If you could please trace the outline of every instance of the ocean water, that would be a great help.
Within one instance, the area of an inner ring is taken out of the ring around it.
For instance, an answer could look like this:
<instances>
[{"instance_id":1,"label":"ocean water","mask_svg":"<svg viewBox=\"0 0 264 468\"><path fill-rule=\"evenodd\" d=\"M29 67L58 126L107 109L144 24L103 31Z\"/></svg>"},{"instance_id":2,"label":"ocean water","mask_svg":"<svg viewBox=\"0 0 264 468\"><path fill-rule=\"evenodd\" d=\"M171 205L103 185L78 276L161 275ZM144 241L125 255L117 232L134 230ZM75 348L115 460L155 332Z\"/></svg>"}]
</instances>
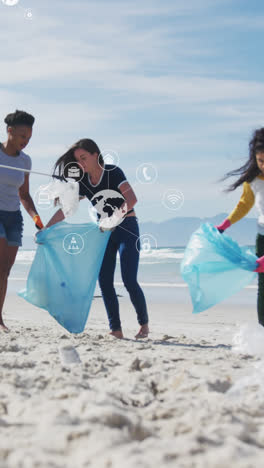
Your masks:
<instances>
[{"instance_id":1,"label":"ocean water","mask_svg":"<svg viewBox=\"0 0 264 468\"><path fill-rule=\"evenodd\" d=\"M180 263L183 257L184 249L175 247L176 248L161 248L146 252L141 251L138 278L147 287L184 287L183 281L180 275ZM25 280L28 274L31 265L35 255L35 250L31 250L19 249L17 256L16 261L13 267L11 277L12 280ZM118 257L115 280L116 284L118 284L122 281L120 272L119 259Z\"/></svg>"},{"instance_id":2,"label":"ocean water","mask_svg":"<svg viewBox=\"0 0 264 468\"><path fill-rule=\"evenodd\" d=\"M149 252L141 251L138 278L141 285L144 291L148 301L178 303L190 303L190 299L187 285L184 282L180 273L180 266L184 253L184 247L171 247L167 248L163 247L162 248L154 249ZM17 255L16 261L12 269L9 284L9 289L13 292L23 289L26 285L26 280L36 251L32 250L20 249ZM224 301L230 304L253 305L256 304L257 285L256 280L242 291L226 301ZM118 258L115 276L115 284L117 293L124 297L128 293L123 286L120 269L119 260ZM97 284L95 295L100 295L100 291Z\"/></svg>"}]
</instances>

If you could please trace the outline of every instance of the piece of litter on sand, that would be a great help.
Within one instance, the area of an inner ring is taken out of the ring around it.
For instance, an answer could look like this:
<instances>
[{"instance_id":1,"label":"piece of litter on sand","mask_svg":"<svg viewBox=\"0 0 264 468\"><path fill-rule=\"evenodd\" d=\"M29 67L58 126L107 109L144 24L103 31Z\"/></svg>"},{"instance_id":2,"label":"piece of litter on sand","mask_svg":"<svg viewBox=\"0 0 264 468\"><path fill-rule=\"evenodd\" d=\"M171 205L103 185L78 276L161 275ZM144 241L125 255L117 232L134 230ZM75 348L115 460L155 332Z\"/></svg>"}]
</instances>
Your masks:
<instances>
[{"instance_id":1,"label":"piece of litter on sand","mask_svg":"<svg viewBox=\"0 0 264 468\"><path fill-rule=\"evenodd\" d=\"M79 355L76 349L72 346L68 345L69 346L63 346L59 347L59 351L61 363L64 365L75 364L80 364L81 362L80 356Z\"/></svg>"}]
</instances>

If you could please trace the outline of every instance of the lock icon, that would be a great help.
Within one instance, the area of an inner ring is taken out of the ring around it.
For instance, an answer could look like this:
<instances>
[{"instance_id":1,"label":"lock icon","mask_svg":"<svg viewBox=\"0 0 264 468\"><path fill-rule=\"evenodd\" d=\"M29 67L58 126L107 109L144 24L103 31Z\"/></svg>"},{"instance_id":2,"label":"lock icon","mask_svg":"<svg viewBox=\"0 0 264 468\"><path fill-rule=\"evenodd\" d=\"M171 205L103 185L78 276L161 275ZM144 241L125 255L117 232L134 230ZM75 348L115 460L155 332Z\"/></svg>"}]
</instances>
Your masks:
<instances>
[{"instance_id":1,"label":"lock icon","mask_svg":"<svg viewBox=\"0 0 264 468\"><path fill-rule=\"evenodd\" d=\"M150 240L148 238L144 238L142 244L142 248L143 252L148 253L151 251L151 247Z\"/></svg>"}]
</instances>

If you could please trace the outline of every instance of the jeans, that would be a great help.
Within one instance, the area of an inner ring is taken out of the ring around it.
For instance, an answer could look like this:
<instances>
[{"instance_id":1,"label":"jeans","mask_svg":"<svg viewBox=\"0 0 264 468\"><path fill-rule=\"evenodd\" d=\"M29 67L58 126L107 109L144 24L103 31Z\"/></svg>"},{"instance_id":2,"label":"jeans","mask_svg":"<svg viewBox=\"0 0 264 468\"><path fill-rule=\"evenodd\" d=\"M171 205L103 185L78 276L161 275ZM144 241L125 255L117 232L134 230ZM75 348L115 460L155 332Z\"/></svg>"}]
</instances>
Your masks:
<instances>
[{"instance_id":1,"label":"jeans","mask_svg":"<svg viewBox=\"0 0 264 468\"><path fill-rule=\"evenodd\" d=\"M257 302L258 320L260 324L264 326L264 273L258 273L258 291ZM256 244L256 254L259 258L260 257L264 255L264 235L259 234L257 235Z\"/></svg>"},{"instance_id":2,"label":"jeans","mask_svg":"<svg viewBox=\"0 0 264 468\"><path fill-rule=\"evenodd\" d=\"M129 294L132 303L136 311L138 323L141 325L148 323L148 316L146 302L143 292L137 281L137 276L139 260L139 254L140 246L138 222L136 217L126 217L121 224L117 226L110 236L102 264L99 276L99 283L107 313L111 331L116 331L121 329L121 324L119 312L119 305L114 285L114 275L116 264L117 253L119 250L122 280Z\"/></svg>"}]
</instances>

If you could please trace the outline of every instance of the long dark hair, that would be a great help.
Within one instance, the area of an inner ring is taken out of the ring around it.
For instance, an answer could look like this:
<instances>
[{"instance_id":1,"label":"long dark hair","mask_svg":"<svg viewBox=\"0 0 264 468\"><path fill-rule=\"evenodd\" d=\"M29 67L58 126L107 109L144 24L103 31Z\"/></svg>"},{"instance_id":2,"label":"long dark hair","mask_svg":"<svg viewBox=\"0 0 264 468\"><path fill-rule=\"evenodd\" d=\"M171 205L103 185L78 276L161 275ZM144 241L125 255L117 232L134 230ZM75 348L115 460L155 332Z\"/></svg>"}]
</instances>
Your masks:
<instances>
[{"instance_id":1,"label":"long dark hair","mask_svg":"<svg viewBox=\"0 0 264 468\"><path fill-rule=\"evenodd\" d=\"M235 176L239 175L240 177L231 185L225 190L229 192L234 190L245 182L252 182L261 172L257 165L256 156L257 153L264 152L264 127L256 130L253 134L252 138L249 143L249 158L247 162L241 167L237 169L233 170L229 172L224 176L222 180L224 180L231 176Z\"/></svg>"},{"instance_id":2,"label":"long dark hair","mask_svg":"<svg viewBox=\"0 0 264 468\"><path fill-rule=\"evenodd\" d=\"M70 163L75 163L77 162L74 155L74 151L77 149L82 149L87 151L92 154L97 152L98 156L98 163L104 168L104 160L99 148L93 140L89 139L81 139L71 146L69 150L60 157L56 162L54 166L53 174L56 174L63 178L64 170L65 166Z\"/></svg>"}]
</instances>

